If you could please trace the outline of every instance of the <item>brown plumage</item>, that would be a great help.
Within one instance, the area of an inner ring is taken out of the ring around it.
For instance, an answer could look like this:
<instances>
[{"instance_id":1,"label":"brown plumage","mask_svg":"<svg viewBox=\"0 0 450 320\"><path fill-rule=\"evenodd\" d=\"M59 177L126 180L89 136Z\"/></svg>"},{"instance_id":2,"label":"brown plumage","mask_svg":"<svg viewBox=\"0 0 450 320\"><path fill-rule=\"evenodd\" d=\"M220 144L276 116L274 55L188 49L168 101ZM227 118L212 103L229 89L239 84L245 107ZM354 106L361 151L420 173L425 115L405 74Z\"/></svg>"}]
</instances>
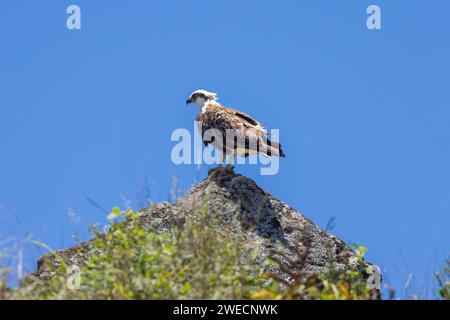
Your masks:
<instances>
[{"instance_id":1,"label":"brown plumage","mask_svg":"<svg viewBox=\"0 0 450 320\"><path fill-rule=\"evenodd\" d=\"M223 157L229 155L232 162L235 154L244 157L260 153L267 157L274 156L285 157L280 144L273 142L268 139L268 134L263 125L253 117L243 112L222 105L216 101L216 94L211 93L203 90L196 90L189 98L186 103L194 103L202 109L196 119L199 125L199 129L206 145L210 143L219 151L223 151ZM228 133L228 146L226 139ZM220 131L220 136L217 135Z\"/></svg>"}]
</instances>

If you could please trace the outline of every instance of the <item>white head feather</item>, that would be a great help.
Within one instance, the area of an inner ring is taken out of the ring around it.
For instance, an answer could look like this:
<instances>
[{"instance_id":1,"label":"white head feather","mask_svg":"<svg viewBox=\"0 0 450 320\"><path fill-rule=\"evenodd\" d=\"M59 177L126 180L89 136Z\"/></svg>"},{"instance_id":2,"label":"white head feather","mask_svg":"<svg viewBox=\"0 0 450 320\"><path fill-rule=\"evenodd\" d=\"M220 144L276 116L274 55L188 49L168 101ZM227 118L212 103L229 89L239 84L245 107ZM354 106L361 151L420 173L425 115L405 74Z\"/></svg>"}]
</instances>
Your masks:
<instances>
[{"instance_id":1,"label":"white head feather","mask_svg":"<svg viewBox=\"0 0 450 320\"><path fill-rule=\"evenodd\" d=\"M205 96L209 99L215 100L219 99L217 97L217 93L208 92L208 91L201 89L195 91L191 94L191 98L195 93L201 94Z\"/></svg>"},{"instance_id":2,"label":"white head feather","mask_svg":"<svg viewBox=\"0 0 450 320\"><path fill-rule=\"evenodd\" d=\"M204 105L205 107L206 102L211 100L215 101L218 99L216 93L209 92L205 90L200 89L198 90L197 90L192 93L187 101L187 103L195 103L199 108L203 108Z\"/></svg>"}]
</instances>

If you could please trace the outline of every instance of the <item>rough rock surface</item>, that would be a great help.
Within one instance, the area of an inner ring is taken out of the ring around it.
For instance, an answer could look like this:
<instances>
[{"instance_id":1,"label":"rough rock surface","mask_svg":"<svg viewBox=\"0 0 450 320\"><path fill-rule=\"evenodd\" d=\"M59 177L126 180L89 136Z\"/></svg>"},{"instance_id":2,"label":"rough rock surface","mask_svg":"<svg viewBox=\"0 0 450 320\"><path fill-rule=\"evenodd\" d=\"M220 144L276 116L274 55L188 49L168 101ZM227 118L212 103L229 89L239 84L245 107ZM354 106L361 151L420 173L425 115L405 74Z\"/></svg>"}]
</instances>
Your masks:
<instances>
[{"instance_id":1,"label":"rough rock surface","mask_svg":"<svg viewBox=\"0 0 450 320\"><path fill-rule=\"evenodd\" d=\"M283 203L259 187L253 180L235 173L231 167L211 169L207 178L196 185L176 204L164 202L158 203L141 210L136 222L143 227L151 226L163 231L174 225L183 225L185 213L194 211L205 206L209 215L219 220L219 232L225 233L246 230L242 235L245 242L259 248L257 261L262 262L272 251L283 251L290 262L290 268L295 269L301 268L301 272L306 275L326 273L330 272L330 266L337 272L360 267L358 257L344 242L333 235L326 233L296 210ZM89 251L91 241L87 241L79 245L65 250L59 251L55 254L48 254L40 258L35 276L43 279L51 277L49 266L57 266L62 258L71 263L80 264L84 263L84 253ZM237 218L240 223L229 223ZM379 293L375 292L374 297L379 299ZM233 230L233 228L242 228L242 230ZM370 263L364 262L366 267Z\"/></svg>"}]
</instances>

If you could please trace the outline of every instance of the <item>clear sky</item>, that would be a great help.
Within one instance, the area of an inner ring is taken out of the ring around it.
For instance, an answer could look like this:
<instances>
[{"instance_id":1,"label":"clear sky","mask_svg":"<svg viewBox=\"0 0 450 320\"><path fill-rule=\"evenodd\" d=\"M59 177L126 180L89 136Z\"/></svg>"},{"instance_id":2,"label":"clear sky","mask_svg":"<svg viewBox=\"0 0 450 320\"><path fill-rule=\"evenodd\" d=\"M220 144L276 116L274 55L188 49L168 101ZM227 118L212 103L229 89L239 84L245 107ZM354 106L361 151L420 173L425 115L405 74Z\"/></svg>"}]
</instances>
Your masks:
<instances>
[{"instance_id":1,"label":"clear sky","mask_svg":"<svg viewBox=\"0 0 450 320\"><path fill-rule=\"evenodd\" d=\"M411 290L432 298L432 274L441 267L450 250L450 26L448 22L450 4L447 0L423 1L342 0L338 1L236 1L172 1L86 1L40 1L4 0L0 7L0 246L22 248L20 240L28 236L46 243L54 249L73 245L72 234L85 238L84 230L88 222L106 223L106 214L87 199L93 200L107 211L128 201L138 210L147 195L154 201L168 200L173 176L184 191L206 175L208 166L173 165L170 158L172 130L185 127L192 131L197 111L195 106L185 107L185 99L194 90L200 88L219 93L221 103L249 113L271 128L277 128L287 157L281 160L280 172L273 176L260 176L258 166L237 166L237 172L250 176L261 186L323 227L331 217L335 217L334 233L349 243L354 242L368 247L367 259L381 267L386 282L394 286L401 298ZM71 3L81 6L82 30L67 30L66 9ZM382 11L382 30L368 30L366 26L368 4L378 4ZM46 251L31 244L24 244L25 270L33 270L37 257ZM410 289L404 289L411 276Z\"/></svg>"}]
</instances>

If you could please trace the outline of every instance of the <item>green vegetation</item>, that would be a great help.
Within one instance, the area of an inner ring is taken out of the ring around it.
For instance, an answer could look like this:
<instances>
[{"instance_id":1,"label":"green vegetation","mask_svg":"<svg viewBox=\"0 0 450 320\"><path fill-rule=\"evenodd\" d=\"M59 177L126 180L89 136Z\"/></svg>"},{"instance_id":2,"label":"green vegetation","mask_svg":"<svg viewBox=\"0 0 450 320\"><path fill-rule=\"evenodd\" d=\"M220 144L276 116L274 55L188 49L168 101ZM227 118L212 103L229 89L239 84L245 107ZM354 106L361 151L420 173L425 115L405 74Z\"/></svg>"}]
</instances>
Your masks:
<instances>
[{"instance_id":1,"label":"green vegetation","mask_svg":"<svg viewBox=\"0 0 450 320\"><path fill-rule=\"evenodd\" d=\"M254 294L253 297L268 299L277 299L290 300L294 299L307 300L315 299L326 300L365 300L373 298L371 290L368 289L367 282L362 274L367 274L366 268L362 267L358 270L348 270L340 274L332 272L331 274L308 277L302 272L301 266L303 262L297 263L290 261L289 257L281 252L272 252L269 260L273 262L282 273L276 274L263 274L267 278L272 279L275 286L270 290L264 289L259 292ZM356 252L361 266L363 265L363 259L366 248L355 245ZM285 289L280 291L280 283ZM306 251L303 255L305 259L308 253ZM295 273L290 270L300 270ZM334 270L331 266L330 270ZM287 281L284 279L291 279Z\"/></svg>"},{"instance_id":2,"label":"green vegetation","mask_svg":"<svg viewBox=\"0 0 450 320\"><path fill-rule=\"evenodd\" d=\"M113 223L106 236L97 235L89 252L88 263L81 268L81 286L79 290L68 290L67 285L67 271L69 266L64 262L56 269L50 281L34 279L9 293L10 298L53 299L209 299L214 298L239 299L250 298L252 292L262 285L262 280L257 277L257 271L249 263L241 263L243 251L249 253L248 259L252 259L250 251L243 247L237 234L234 238L221 236L207 219L205 211L197 217L191 217L186 220L186 228L175 228L162 233L155 230L145 230L134 223L135 213L129 211L115 216L126 216L122 222Z\"/></svg>"},{"instance_id":3,"label":"green vegetation","mask_svg":"<svg viewBox=\"0 0 450 320\"><path fill-rule=\"evenodd\" d=\"M0 300L2 299L6 299L8 296L9 291L7 285L7 275L9 270L5 268L4 269L0 268Z\"/></svg>"},{"instance_id":4,"label":"green vegetation","mask_svg":"<svg viewBox=\"0 0 450 320\"><path fill-rule=\"evenodd\" d=\"M450 300L450 259L449 257L446 261L446 265L443 271L437 274L436 275L437 283L438 281L439 287L438 292L440 297L444 300Z\"/></svg>"},{"instance_id":5,"label":"green vegetation","mask_svg":"<svg viewBox=\"0 0 450 320\"><path fill-rule=\"evenodd\" d=\"M123 221L113 224L106 235L97 234L93 244L86 264L81 267L80 290L70 290L67 286L67 271L69 266L64 262L57 268L49 281L29 278L21 287L6 292L6 278L2 283L1 289L5 298L32 299L220 299L294 298L298 297L293 293L294 286L287 294L281 288L285 284L277 281L268 281L268 277L276 280L274 275L264 274L263 267L253 262L257 253L254 249L245 247L241 240L241 236L238 231L232 236L225 236L218 232L217 221L212 221L204 209L199 214L186 217L185 226L161 232L154 230L144 230L134 222L137 215L131 211L123 212L115 209L109 218L123 217ZM330 297L331 288L325 279L323 289L318 288L308 290L309 298L350 298L346 293Z\"/></svg>"},{"instance_id":6,"label":"green vegetation","mask_svg":"<svg viewBox=\"0 0 450 320\"><path fill-rule=\"evenodd\" d=\"M120 221L113 223L107 234L97 233L88 254L85 258L86 262L81 268L79 289L72 290L68 288L68 271L70 267L63 257L57 256L61 263L53 272L50 280L42 280L30 277L18 288L7 289L7 270L0 271L0 299L370 299L370 293L362 274L368 270L347 271L341 274L322 275L305 279L304 274L291 272L292 268L283 252L274 252L265 264L255 263L258 249L246 247L241 240L243 236L238 231L231 236L222 235L218 230L218 221L212 220L205 210L186 216L184 225L163 231L139 226L138 215L130 211L121 211L115 208L109 218ZM449 282L440 275L442 289L441 296L448 299L449 289ZM356 251L362 261L365 249L357 246ZM271 273L266 270L274 270L270 265L282 271ZM445 272L448 279L448 267Z\"/></svg>"}]
</instances>

